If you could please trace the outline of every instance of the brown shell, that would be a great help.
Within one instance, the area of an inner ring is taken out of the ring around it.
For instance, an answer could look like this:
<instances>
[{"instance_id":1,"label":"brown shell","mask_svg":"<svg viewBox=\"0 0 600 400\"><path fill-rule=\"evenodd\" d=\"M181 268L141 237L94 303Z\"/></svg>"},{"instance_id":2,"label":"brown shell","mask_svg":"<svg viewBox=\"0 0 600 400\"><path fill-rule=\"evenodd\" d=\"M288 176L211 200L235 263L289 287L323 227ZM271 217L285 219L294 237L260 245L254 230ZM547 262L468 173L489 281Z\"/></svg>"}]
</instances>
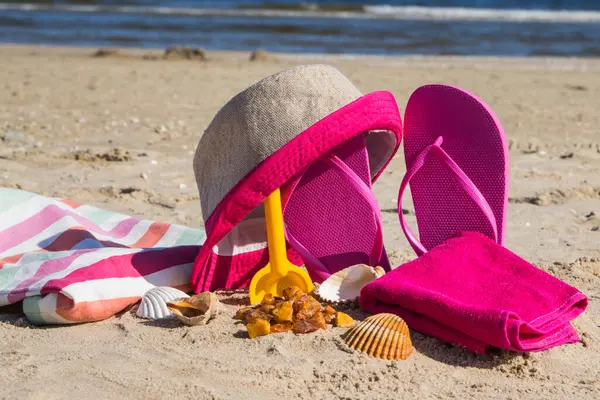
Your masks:
<instances>
[{"instance_id":1,"label":"brown shell","mask_svg":"<svg viewBox=\"0 0 600 400\"><path fill-rule=\"evenodd\" d=\"M370 316L347 332L343 337L348 346L378 358L389 360L407 359L412 352L413 348L408 327L404 320L393 314L385 313L381 313Z\"/></svg>"},{"instance_id":2,"label":"brown shell","mask_svg":"<svg viewBox=\"0 0 600 400\"><path fill-rule=\"evenodd\" d=\"M210 292L205 292L186 298L175 300L167 303L168 309L173 312L180 321L187 325L196 325L209 323L207 322L216 316L220 310L220 303L214 293Z\"/></svg>"}]
</instances>

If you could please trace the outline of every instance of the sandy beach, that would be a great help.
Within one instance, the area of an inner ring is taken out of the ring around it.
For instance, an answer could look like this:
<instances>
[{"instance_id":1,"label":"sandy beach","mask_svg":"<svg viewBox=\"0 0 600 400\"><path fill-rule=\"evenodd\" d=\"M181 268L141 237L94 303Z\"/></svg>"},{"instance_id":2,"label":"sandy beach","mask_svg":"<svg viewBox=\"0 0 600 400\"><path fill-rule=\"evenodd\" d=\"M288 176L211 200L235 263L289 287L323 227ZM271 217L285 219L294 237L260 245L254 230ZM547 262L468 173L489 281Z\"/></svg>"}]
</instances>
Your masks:
<instances>
[{"instance_id":1,"label":"sandy beach","mask_svg":"<svg viewBox=\"0 0 600 400\"><path fill-rule=\"evenodd\" d=\"M588 310L574 321L582 342L526 355L498 351L486 356L476 355L412 331L415 353L406 361L382 361L349 351L340 338L342 327L300 336L288 333L249 340L231 317L243 300L243 294L218 293L228 310L206 326L184 327L174 321L150 322L138 319L130 310L102 322L62 327L37 327L29 324L17 306L0 308L0 358L4 366L0 379L0 399L210 399L353 398L478 399L600 399L600 111L600 60L596 59L270 55L250 62L248 53L208 52L205 60L161 59L162 51L130 50L95 56L96 50L29 46L0 46L0 185L72 200L139 217L195 227L203 226L191 160L199 139L219 107L249 85L279 70L300 64L321 63L334 65L364 93L384 89L394 93L402 114L411 92L425 83L455 84L481 97L497 114L509 139L511 175L506 246L535 265L583 291L589 298ZM386 248L394 266L415 258L399 226L396 207L397 191L406 169L401 150L373 188L382 210ZM408 221L416 226L411 202L407 195ZM367 315L355 312L351 315L361 319Z\"/></svg>"}]
</instances>

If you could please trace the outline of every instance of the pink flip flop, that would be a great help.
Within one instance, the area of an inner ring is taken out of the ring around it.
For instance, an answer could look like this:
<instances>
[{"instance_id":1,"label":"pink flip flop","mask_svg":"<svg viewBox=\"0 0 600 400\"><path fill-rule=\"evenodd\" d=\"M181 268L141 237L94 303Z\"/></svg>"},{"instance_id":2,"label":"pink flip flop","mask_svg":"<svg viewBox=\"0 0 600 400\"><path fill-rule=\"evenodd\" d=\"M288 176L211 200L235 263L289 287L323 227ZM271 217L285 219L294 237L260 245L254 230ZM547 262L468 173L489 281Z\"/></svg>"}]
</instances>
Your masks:
<instances>
[{"instance_id":1,"label":"pink flip flop","mask_svg":"<svg viewBox=\"0 0 600 400\"><path fill-rule=\"evenodd\" d=\"M367 140L369 134L354 137L322 157L288 184L285 189L284 218L288 243L299 253L304 260L308 271L314 281L321 282L333 273L352 265L360 263L374 266L379 265L389 271L390 265L384 248L379 206L372 191ZM382 147L386 142L378 141L372 143L379 143Z\"/></svg>"},{"instance_id":2,"label":"pink flip flop","mask_svg":"<svg viewBox=\"0 0 600 400\"><path fill-rule=\"evenodd\" d=\"M504 240L508 187L508 148L501 124L490 108L475 96L459 88L445 85L427 85L419 88L411 95L406 108L404 126L404 144L407 172L401 184L398 199L398 207L401 226L410 244L418 255L422 254L461 232L470 231L481 232L502 246ZM402 212L402 195L410 183L419 233L419 238L411 231Z\"/></svg>"}]
</instances>

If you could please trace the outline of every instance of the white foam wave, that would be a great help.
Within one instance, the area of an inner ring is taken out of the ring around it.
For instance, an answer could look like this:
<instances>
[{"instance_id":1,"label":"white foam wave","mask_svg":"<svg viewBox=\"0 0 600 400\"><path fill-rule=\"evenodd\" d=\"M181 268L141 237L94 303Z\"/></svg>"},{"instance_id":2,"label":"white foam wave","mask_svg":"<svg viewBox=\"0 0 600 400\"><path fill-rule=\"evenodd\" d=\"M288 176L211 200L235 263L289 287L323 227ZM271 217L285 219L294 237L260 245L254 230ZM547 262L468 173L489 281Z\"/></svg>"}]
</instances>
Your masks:
<instances>
[{"instance_id":1,"label":"white foam wave","mask_svg":"<svg viewBox=\"0 0 600 400\"><path fill-rule=\"evenodd\" d=\"M388 16L393 18L412 19L439 20L462 20L485 21L530 22L559 22L588 23L600 21L600 12L594 11L547 10L494 9L468 8L434 7L404 6L395 6L381 5L379 6L365 6L365 12L371 14L383 17Z\"/></svg>"},{"instance_id":2,"label":"white foam wave","mask_svg":"<svg viewBox=\"0 0 600 400\"><path fill-rule=\"evenodd\" d=\"M375 6L364 6L362 11L314 11L314 7L307 10L245 9L199 9L159 7L116 6L46 4L22 3L18 4L10 3L0 3L0 10L33 11L57 11L91 13L123 13L161 15L244 17L283 17L306 18L348 18L371 19L406 20L481 21L575 23L595 23L600 22L600 12L594 11L510 10L494 9L459 8L379 5Z\"/></svg>"}]
</instances>

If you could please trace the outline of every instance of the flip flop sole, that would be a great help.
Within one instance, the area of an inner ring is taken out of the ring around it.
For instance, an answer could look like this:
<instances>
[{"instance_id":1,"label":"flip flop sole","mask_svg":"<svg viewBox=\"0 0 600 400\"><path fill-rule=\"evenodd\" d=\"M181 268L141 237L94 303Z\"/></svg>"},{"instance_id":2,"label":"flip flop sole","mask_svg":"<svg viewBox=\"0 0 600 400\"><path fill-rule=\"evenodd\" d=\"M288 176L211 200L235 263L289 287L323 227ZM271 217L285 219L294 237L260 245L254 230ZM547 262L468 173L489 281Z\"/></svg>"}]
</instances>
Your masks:
<instances>
[{"instance_id":1,"label":"flip flop sole","mask_svg":"<svg viewBox=\"0 0 600 400\"><path fill-rule=\"evenodd\" d=\"M439 137L443 138L442 148L473 182L490 205L496 220L499 244L503 244L505 227L508 187L508 149L502 126L492 110L482 101L475 96L459 88L445 85L427 85L419 88L411 95L406 108L404 124L404 147L407 170L411 167L417 156ZM441 160L431 159L417 172L409 183L415 209L420 240L426 249L430 249L461 232L468 231L479 232L493 238L494 234L487 219L481 210L458 183L447 164Z\"/></svg>"},{"instance_id":2,"label":"flip flop sole","mask_svg":"<svg viewBox=\"0 0 600 400\"><path fill-rule=\"evenodd\" d=\"M327 268L328 272L316 274L315 265L308 268L311 278L318 282L322 281L324 276L358 263L369 264L369 259L377 240L379 210L373 210L372 206L342 174L342 172L324 161L318 160L305 172L293 191L284 209L284 219L287 231ZM332 151L370 187L369 163L364 136L359 135L339 146ZM389 268L386 252L382 251L379 262L385 268Z\"/></svg>"}]
</instances>

